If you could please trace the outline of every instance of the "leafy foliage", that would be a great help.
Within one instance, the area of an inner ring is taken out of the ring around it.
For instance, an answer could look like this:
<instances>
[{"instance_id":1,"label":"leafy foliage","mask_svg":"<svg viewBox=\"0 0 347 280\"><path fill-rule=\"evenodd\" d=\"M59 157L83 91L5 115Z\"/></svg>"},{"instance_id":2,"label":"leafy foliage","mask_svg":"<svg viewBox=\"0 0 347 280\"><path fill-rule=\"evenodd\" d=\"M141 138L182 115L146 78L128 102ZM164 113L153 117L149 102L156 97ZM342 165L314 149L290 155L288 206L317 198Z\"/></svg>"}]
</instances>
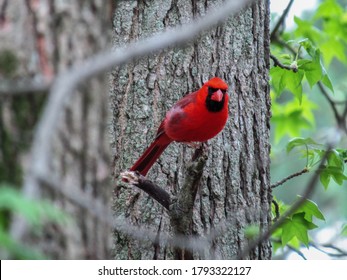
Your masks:
<instances>
[{"instance_id":1,"label":"leafy foliage","mask_svg":"<svg viewBox=\"0 0 347 280\"><path fill-rule=\"evenodd\" d=\"M317 228L317 225L312 222L314 217L321 220L325 220L325 218L321 211L318 207L312 200L306 199L305 201L294 214L286 218L286 221L277 229L273 235L273 237L280 239L282 247L288 244L298 249L302 243L303 244L308 247L310 239L309 236L308 231ZM289 206L284 204L283 202L278 202L280 214L284 214L288 210ZM273 215L275 215L274 208L273 209Z\"/></svg>"},{"instance_id":2,"label":"leafy foliage","mask_svg":"<svg viewBox=\"0 0 347 280\"><path fill-rule=\"evenodd\" d=\"M285 136L295 137L299 135L306 129L313 128L315 125L313 110L317 107L315 103L311 102L306 96L303 96L301 105L300 107L294 99L290 101L283 104L275 101L277 100L273 96L272 113L272 122L274 130L275 143L277 143Z\"/></svg>"},{"instance_id":3,"label":"leafy foliage","mask_svg":"<svg viewBox=\"0 0 347 280\"><path fill-rule=\"evenodd\" d=\"M338 185L343 185L343 181L347 180L347 176L345 174L345 162L346 158L347 150L339 149L332 149L327 156L327 162L320 171L320 180L326 190L332 178ZM304 148L302 151L303 155L307 158L307 168L311 168L322 160L322 156L327 152L317 147L323 147L323 145L317 143L310 138L295 138L288 142L287 148L287 152L289 152L295 148L295 147Z\"/></svg>"},{"instance_id":4,"label":"leafy foliage","mask_svg":"<svg viewBox=\"0 0 347 280\"><path fill-rule=\"evenodd\" d=\"M317 171L317 167L326 153L326 146L315 138L316 119L315 115L319 108L311 93L315 90L317 83L320 90L324 89L324 97L330 104L334 102L336 93L341 94L341 86L336 86L328 73L330 68L337 64L347 72L347 11L337 0L322 0L312 16L307 18L294 17L296 28L290 32L283 32L272 37L274 40L271 47L271 52L280 62L273 65L270 70L272 107L272 129L274 146L287 142L286 147L287 153L295 153L306 159L306 166L307 170L319 172L320 181L326 191L333 182L341 186L347 183L346 165L347 161L347 149L334 148L328 152L325 164ZM294 214L287 218L285 223L273 234L274 250L287 245L297 249L302 245L309 246L310 238L309 232L318 227L313 219L326 220L316 203L311 200L307 200ZM291 206L279 201L279 211L281 215ZM345 224L340 234L347 235L347 228ZM342 121L336 118L337 122ZM272 210L275 216L275 209Z\"/></svg>"},{"instance_id":5,"label":"leafy foliage","mask_svg":"<svg viewBox=\"0 0 347 280\"><path fill-rule=\"evenodd\" d=\"M26 198L12 186L5 184L0 184L0 212L2 217L4 213L12 215L16 214L23 216L32 228L35 234L39 234L42 230L45 224L49 222L51 223L64 224L69 220L66 215L46 201L33 201ZM42 259L46 257L43 254L16 241L12 238L7 228L6 219L2 218L0 220L0 245L12 258L21 259Z\"/></svg>"}]
</instances>

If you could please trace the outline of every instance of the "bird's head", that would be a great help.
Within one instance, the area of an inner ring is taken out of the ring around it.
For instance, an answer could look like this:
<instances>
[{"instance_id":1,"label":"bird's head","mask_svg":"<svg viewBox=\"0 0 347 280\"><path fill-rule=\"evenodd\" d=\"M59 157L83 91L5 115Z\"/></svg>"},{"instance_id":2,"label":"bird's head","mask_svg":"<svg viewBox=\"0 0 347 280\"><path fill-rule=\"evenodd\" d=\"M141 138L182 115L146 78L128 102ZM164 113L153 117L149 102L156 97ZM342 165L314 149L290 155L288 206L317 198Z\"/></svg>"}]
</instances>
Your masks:
<instances>
[{"instance_id":1,"label":"bird's head","mask_svg":"<svg viewBox=\"0 0 347 280\"><path fill-rule=\"evenodd\" d=\"M204 91L206 95L206 99L205 102L208 110L212 112L218 112L222 110L224 106L227 93L228 85L221 79L217 77L215 77L203 84Z\"/></svg>"}]
</instances>

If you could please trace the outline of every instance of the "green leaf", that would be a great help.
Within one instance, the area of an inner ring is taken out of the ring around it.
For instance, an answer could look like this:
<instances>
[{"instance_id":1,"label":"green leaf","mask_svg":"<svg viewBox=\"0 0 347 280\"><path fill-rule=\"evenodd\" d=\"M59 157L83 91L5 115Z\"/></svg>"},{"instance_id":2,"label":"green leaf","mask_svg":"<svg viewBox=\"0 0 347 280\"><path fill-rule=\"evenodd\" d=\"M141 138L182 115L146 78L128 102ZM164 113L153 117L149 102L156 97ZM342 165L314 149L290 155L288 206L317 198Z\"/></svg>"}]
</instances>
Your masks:
<instances>
[{"instance_id":1,"label":"green leaf","mask_svg":"<svg viewBox=\"0 0 347 280\"><path fill-rule=\"evenodd\" d=\"M291 219L289 217L285 222L282 227L282 235L281 242L282 240L282 245L286 245L293 237L297 237L304 245L308 246L309 242L308 231L309 230L316 228L317 226L311 222L307 221L304 217L304 213L298 213L293 215Z\"/></svg>"},{"instance_id":2,"label":"green leaf","mask_svg":"<svg viewBox=\"0 0 347 280\"><path fill-rule=\"evenodd\" d=\"M320 172L320 181L324 187L326 189L327 189L330 182L330 178L331 178L330 174L327 172Z\"/></svg>"},{"instance_id":3,"label":"green leaf","mask_svg":"<svg viewBox=\"0 0 347 280\"><path fill-rule=\"evenodd\" d=\"M329 18L341 16L343 14L343 10L339 4L337 4L335 0L325 0L319 6L314 16L315 19L324 18Z\"/></svg>"},{"instance_id":4,"label":"green leaf","mask_svg":"<svg viewBox=\"0 0 347 280\"><path fill-rule=\"evenodd\" d=\"M317 204L312 201L313 200L306 199L305 201L299 208L296 212L297 213L304 213L304 217L306 221L312 222L312 218L315 217L321 220L325 220L325 218L324 216L318 207Z\"/></svg>"},{"instance_id":5,"label":"green leaf","mask_svg":"<svg viewBox=\"0 0 347 280\"><path fill-rule=\"evenodd\" d=\"M299 101L300 105L302 101L302 80L304 76L304 71L300 70L299 71L295 73L292 71L280 68L281 67L272 67L270 70L271 79L274 90L277 94L278 96L282 93L284 89L286 89L290 90Z\"/></svg>"},{"instance_id":6,"label":"green leaf","mask_svg":"<svg viewBox=\"0 0 347 280\"><path fill-rule=\"evenodd\" d=\"M301 37L310 39L310 40L315 42L319 40L321 36L321 31L317 28L316 28L312 22L300 19L299 17L295 16L294 18L294 22L297 24L297 28L294 32L296 38L300 38Z\"/></svg>"},{"instance_id":7,"label":"green leaf","mask_svg":"<svg viewBox=\"0 0 347 280\"><path fill-rule=\"evenodd\" d=\"M308 147L310 145L318 145L313 139L309 138L302 138L298 137L289 141L286 148L287 152L288 153L294 149L295 147L299 147L303 146Z\"/></svg>"},{"instance_id":8,"label":"green leaf","mask_svg":"<svg viewBox=\"0 0 347 280\"><path fill-rule=\"evenodd\" d=\"M289 71L278 67L272 67L270 70L271 81L275 92L276 92L277 95L280 95L284 89L285 87L284 83L282 81L282 76L284 75L285 71Z\"/></svg>"},{"instance_id":9,"label":"green leaf","mask_svg":"<svg viewBox=\"0 0 347 280\"><path fill-rule=\"evenodd\" d=\"M285 87L286 88L290 90L298 100L301 105L302 102L302 80L304 76L304 71L300 70L297 71L299 72L294 73L293 71L289 71L287 70L285 74L284 74L282 78L282 82L284 83Z\"/></svg>"},{"instance_id":10,"label":"green leaf","mask_svg":"<svg viewBox=\"0 0 347 280\"><path fill-rule=\"evenodd\" d=\"M322 71L320 63L318 62L319 63L312 61L311 62L306 64L301 68L304 70L305 74L305 76L307 79L311 88L319 81L322 79Z\"/></svg>"},{"instance_id":11,"label":"green leaf","mask_svg":"<svg viewBox=\"0 0 347 280\"><path fill-rule=\"evenodd\" d=\"M316 104L309 100L305 94L303 97L301 106L298 106L296 100L292 100L284 104L278 103L276 99L271 92L272 102L272 118L271 120L274 127L275 142L278 143L280 139L286 135L292 137L296 137L301 136L302 130L314 127L315 119L312 110L316 108Z\"/></svg>"},{"instance_id":12,"label":"green leaf","mask_svg":"<svg viewBox=\"0 0 347 280\"><path fill-rule=\"evenodd\" d=\"M329 166L334 166L339 168L343 173L344 169L344 161L340 154L337 150L334 149L329 152L329 153L327 161Z\"/></svg>"},{"instance_id":13,"label":"green leaf","mask_svg":"<svg viewBox=\"0 0 347 280\"><path fill-rule=\"evenodd\" d=\"M326 165L328 166L324 166L320 172L320 180L326 190L328 186L331 178L339 185L342 185L344 180L347 180L347 176L344 175L343 172L340 167L335 166L331 165Z\"/></svg>"},{"instance_id":14,"label":"green leaf","mask_svg":"<svg viewBox=\"0 0 347 280\"><path fill-rule=\"evenodd\" d=\"M320 43L320 48L323 54L324 62L325 60L326 65L330 65L331 62L333 58L336 58L341 61L345 63L346 61L345 47L342 41L339 39L333 37L329 37L329 39L324 42Z\"/></svg>"},{"instance_id":15,"label":"green leaf","mask_svg":"<svg viewBox=\"0 0 347 280\"><path fill-rule=\"evenodd\" d=\"M333 92L334 92L334 89L332 83L328 74L324 74L326 75L323 75L322 80L321 78L322 83L326 86Z\"/></svg>"}]
</instances>

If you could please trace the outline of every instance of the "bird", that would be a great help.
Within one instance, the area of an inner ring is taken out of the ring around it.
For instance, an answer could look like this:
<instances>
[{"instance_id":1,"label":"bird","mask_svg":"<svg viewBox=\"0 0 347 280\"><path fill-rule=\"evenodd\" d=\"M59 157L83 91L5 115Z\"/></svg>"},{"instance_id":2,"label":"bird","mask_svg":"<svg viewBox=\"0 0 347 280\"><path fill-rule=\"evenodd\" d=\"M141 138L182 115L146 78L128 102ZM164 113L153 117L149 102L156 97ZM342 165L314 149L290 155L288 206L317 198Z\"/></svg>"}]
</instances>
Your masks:
<instances>
[{"instance_id":1,"label":"bird","mask_svg":"<svg viewBox=\"0 0 347 280\"><path fill-rule=\"evenodd\" d=\"M228 88L227 82L218 77L213 77L202 85L202 87L196 91L186 95L175 104L166 114L157 131L155 139L138 160L134 164L129 171L136 171L145 176L164 150L173 142L182 142L193 145L197 142L205 142L214 137L223 130L228 118L228 103L229 97L227 92Z\"/></svg>"}]
</instances>

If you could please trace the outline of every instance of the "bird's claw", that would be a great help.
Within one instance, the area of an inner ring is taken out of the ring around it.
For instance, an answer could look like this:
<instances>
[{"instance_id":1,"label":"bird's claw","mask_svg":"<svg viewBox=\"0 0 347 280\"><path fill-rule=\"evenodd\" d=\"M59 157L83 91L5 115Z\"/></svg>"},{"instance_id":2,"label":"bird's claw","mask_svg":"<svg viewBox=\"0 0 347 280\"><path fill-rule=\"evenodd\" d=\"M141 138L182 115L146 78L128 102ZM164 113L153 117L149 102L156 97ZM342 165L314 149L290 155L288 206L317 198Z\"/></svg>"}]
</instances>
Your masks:
<instances>
[{"instance_id":1,"label":"bird's claw","mask_svg":"<svg viewBox=\"0 0 347 280\"><path fill-rule=\"evenodd\" d=\"M137 173L133 171L125 171L120 174L122 181L128 183L132 185L138 185L139 183L139 177Z\"/></svg>"}]
</instances>

